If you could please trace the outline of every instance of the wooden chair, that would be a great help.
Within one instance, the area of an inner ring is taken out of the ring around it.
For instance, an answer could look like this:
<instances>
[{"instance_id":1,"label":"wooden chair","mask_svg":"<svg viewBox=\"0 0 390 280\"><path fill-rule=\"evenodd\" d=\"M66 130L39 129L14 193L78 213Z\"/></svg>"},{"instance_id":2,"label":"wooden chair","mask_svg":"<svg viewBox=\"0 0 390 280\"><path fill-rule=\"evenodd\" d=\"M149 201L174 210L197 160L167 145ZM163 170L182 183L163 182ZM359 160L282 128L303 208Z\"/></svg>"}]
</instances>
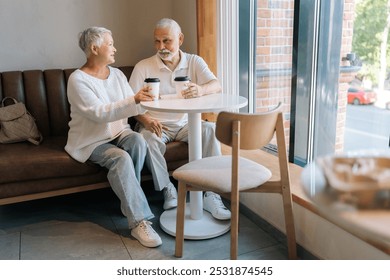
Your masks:
<instances>
[{"instance_id":1,"label":"wooden chair","mask_svg":"<svg viewBox=\"0 0 390 280\"><path fill-rule=\"evenodd\" d=\"M239 197L239 192L270 193L278 193L282 195L289 259L297 259L295 233L290 186L289 168L284 130L284 122L280 104L274 109L265 113L247 114L241 113L221 112L218 116L216 126L216 136L220 142L232 147L232 156L225 155L205 158L189 162L173 172L173 177L178 180L178 198L175 257L182 257L184 238L184 224L186 197L187 191L212 191L223 195L230 194L231 206L231 241L230 255L231 259L237 259L238 243ZM249 150L259 149L269 143L273 137L275 130L278 149L278 157L280 172L280 178L276 181L269 181L272 174L267 168L253 161L240 157L240 149Z\"/></svg>"}]
</instances>

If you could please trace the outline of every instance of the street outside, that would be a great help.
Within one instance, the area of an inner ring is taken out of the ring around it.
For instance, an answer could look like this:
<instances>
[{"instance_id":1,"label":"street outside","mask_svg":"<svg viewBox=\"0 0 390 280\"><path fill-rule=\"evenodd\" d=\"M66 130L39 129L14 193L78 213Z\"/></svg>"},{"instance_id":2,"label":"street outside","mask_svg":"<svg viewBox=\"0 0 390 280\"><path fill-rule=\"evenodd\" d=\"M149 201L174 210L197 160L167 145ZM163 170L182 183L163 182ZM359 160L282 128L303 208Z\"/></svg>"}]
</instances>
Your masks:
<instances>
[{"instance_id":1,"label":"street outside","mask_svg":"<svg viewBox=\"0 0 390 280\"><path fill-rule=\"evenodd\" d=\"M344 151L362 150L371 149L389 149L390 125L390 108L386 110L386 105L390 100L390 91L386 90L379 94L378 92L378 101L372 105L348 105L347 108L346 125L344 143Z\"/></svg>"}]
</instances>

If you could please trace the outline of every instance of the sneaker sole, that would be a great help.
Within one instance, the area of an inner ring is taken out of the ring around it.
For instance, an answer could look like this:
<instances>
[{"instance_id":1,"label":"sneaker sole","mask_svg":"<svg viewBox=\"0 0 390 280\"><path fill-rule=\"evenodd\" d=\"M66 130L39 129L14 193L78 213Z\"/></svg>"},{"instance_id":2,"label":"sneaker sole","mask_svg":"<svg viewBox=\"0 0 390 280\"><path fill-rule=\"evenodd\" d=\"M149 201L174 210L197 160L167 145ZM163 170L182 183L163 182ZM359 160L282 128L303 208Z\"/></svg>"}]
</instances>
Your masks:
<instances>
[{"instance_id":1,"label":"sneaker sole","mask_svg":"<svg viewBox=\"0 0 390 280\"><path fill-rule=\"evenodd\" d=\"M231 216L227 217L219 217L215 215L210 211L204 208L204 210L210 213L215 219L224 221L225 220L230 220L231 218Z\"/></svg>"},{"instance_id":2,"label":"sneaker sole","mask_svg":"<svg viewBox=\"0 0 390 280\"><path fill-rule=\"evenodd\" d=\"M148 242L142 241L135 236L131 233L132 238L133 237L141 244L146 247L152 248L160 246L162 243L162 241L158 242L159 243L152 242Z\"/></svg>"},{"instance_id":3,"label":"sneaker sole","mask_svg":"<svg viewBox=\"0 0 390 280\"><path fill-rule=\"evenodd\" d=\"M164 202L163 209L166 210L172 209L177 207L177 199L175 203L172 203L166 204Z\"/></svg>"}]
</instances>

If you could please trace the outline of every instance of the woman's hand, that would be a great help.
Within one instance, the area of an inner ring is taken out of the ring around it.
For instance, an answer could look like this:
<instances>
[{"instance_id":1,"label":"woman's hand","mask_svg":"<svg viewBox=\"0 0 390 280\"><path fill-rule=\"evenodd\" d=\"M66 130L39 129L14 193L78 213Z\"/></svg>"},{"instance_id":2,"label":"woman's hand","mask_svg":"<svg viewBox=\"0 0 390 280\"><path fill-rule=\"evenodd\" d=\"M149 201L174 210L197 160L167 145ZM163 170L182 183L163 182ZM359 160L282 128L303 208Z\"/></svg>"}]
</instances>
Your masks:
<instances>
[{"instance_id":1,"label":"woman's hand","mask_svg":"<svg viewBox=\"0 0 390 280\"><path fill-rule=\"evenodd\" d=\"M149 87L147 86L143 88L140 91L134 95L134 97L136 104L140 103L142 101L152 101L153 99L153 94L149 93Z\"/></svg>"}]
</instances>

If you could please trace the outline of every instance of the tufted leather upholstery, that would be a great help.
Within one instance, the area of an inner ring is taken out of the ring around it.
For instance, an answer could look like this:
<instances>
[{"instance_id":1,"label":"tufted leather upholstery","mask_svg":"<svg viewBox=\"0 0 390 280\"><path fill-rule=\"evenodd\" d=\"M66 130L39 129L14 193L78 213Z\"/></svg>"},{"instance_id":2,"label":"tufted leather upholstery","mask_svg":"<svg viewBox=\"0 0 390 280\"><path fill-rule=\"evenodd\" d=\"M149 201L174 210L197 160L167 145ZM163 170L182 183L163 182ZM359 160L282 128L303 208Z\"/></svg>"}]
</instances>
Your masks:
<instances>
[{"instance_id":1,"label":"tufted leather upholstery","mask_svg":"<svg viewBox=\"0 0 390 280\"><path fill-rule=\"evenodd\" d=\"M8 144L0 144L0 205L33 199L105 187L109 186L106 177L106 171L98 166L88 163L82 164L72 159L64 150L69 126L70 116L69 105L66 94L66 87L69 76L75 69L52 69L43 71L37 70L4 72L0 73L0 101L5 97L12 97L24 103L36 120L37 126L45 138L39 147L27 142ZM173 142L168 144L165 156L170 172L188 161L188 145L181 142ZM120 68L129 79L133 66L125 66ZM148 175L146 170L143 175Z\"/></svg>"}]
</instances>

